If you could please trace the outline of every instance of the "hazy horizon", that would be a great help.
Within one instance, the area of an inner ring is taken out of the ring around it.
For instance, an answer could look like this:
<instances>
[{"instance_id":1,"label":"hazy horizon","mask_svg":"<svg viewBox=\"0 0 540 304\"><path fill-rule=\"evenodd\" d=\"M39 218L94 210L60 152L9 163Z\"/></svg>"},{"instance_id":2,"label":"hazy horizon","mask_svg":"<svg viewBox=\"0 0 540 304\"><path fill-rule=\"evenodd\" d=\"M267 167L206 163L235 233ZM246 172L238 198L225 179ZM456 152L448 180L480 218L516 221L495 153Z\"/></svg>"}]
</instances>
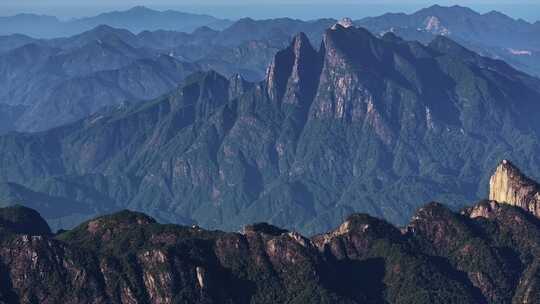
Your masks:
<instances>
[{"instance_id":1,"label":"hazy horizon","mask_svg":"<svg viewBox=\"0 0 540 304\"><path fill-rule=\"evenodd\" d=\"M484 13L495 10L517 19L519 18L532 22L540 20L540 3L531 1L524 1L510 4L503 1L490 2L486 1L470 1L464 2L440 1L436 2L428 1L416 1L412 3L402 4L395 1L385 1L381 4L374 4L367 1L345 1L340 4L326 4L321 1L311 4L298 2L293 4L287 3L266 3L256 5L243 2L236 2L232 4L217 4L206 1L196 4L185 3L181 4L164 0L158 1L125 1L121 3L106 3L100 0L89 3L75 4L56 0L38 2L34 0L19 1L15 2L9 0L0 4L0 16L10 16L22 13L31 13L55 16L63 20L91 16L114 10L126 10L135 6L145 6L152 9L161 10L171 9L185 12L211 15L219 18L236 19L247 17L258 19L282 17L289 17L301 19L334 18L340 18L345 16L357 19L370 16L375 16L390 12L398 12L411 13L419 9L436 4L446 6L457 5L466 6L480 13Z\"/></svg>"}]
</instances>

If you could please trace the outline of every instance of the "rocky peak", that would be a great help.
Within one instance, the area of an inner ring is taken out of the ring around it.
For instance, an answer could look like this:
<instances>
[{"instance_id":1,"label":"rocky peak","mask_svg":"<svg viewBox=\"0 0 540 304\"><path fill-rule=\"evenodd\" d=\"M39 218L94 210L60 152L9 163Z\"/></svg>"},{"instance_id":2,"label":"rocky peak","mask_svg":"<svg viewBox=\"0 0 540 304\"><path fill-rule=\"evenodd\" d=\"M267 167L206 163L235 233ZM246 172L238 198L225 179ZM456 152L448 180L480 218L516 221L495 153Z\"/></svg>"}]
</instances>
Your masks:
<instances>
[{"instance_id":1,"label":"rocky peak","mask_svg":"<svg viewBox=\"0 0 540 304\"><path fill-rule=\"evenodd\" d=\"M325 32L322 49L324 61L319 86L311 116L316 119L334 119L349 123L365 123L365 128L373 131L387 145L392 144L394 136L383 111L385 106L380 93L385 80L394 73L390 71L389 64L392 60L394 50L389 42L379 39L365 29L353 27L347 28L339 25Z\"/></svg>"},{"instance_id":2,"label":"rocky peak","mask_svg":"<svg viewBox=\"0 0 540 304\"><path fill-rule=\"evenodd\" d=\"M390 44L378 38L364 28L350 27L348 28L338 25L331 29L327 30L323 36L324 68L335 70L334 73L341 72L354 73L361 77L366 81L378 82L377 77L382 75L391 57L384 57L394 51Z\"/></svg>"},{"instance_id":3,"label":"rocky peak","mask_svg":"<svg viewBox=\"0 0 540 304\"><path fill-rule=\"evenodd\" d=\"M503 160L499 165L490 179L489 199L502 203L508 204L522 208L540 218L540 190L538 184L520 172L520 170L507 160Z\"/></svg>"},{"instance_id":4,"label":"rocky peak","mask_svg":"<svg viewBox=\"0 0 540 304\"><path fill-rule=\"evenodd\" d=\"M305 102L310 99L309 92L315 91L315 84L318 78L321 61L319 54L312 46L307 36L303 33L299 33L293 39L289 47L277 53L267 71L266 79L268 94L274 101L292 104L297 104Z\"/></svg>"}]
</instances>

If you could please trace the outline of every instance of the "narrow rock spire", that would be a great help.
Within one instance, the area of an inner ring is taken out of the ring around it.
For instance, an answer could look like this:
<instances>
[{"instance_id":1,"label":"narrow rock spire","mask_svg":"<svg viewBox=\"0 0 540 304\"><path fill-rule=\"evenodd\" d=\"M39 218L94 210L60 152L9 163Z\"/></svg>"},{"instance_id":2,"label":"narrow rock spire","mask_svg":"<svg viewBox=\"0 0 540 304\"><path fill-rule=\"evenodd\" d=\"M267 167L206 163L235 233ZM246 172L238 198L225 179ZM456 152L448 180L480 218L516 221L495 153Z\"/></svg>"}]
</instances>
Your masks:
<instances>
[{"instance_id":1,"label":"narrow rock spire","mask_svg":"<svg viewBox=\"0 0 540 304\"><path fill-rule=\"evenodd\" d=\"M295 94L303 87L307 86L310 92L315 90L313 82L318 79L319 69L322 60L310 43L308 37L303 33L299 33L293 39L289 47L277 53L274 58L268 69L266 79L269 96L276 101L295 104L301 102L297 100L299 94Z\"/></svg>"}]
</instances>

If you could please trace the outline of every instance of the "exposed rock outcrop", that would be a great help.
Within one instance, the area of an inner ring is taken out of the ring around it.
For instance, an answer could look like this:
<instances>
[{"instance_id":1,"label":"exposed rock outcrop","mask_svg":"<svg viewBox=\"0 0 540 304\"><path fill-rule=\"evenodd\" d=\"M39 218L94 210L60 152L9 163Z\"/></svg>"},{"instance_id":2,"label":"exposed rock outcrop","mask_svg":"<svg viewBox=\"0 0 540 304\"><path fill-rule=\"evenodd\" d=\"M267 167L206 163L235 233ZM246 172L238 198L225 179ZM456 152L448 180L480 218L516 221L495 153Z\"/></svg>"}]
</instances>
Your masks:
<instances>
[{"instance_id":1,"label":"exposed rock outcrop","mask_svg":"<svg viewBox=\"0 0 540 304\"><path fill-rule=\"evenodd\" d=\"M526 176L508 160L503 160L496 169L495 173L491 176L490 183L489 199L502 203L504 203L519 207L531 213L537 217L540 217L540 187L537 183Z\"/></svg>"}]
</instances>

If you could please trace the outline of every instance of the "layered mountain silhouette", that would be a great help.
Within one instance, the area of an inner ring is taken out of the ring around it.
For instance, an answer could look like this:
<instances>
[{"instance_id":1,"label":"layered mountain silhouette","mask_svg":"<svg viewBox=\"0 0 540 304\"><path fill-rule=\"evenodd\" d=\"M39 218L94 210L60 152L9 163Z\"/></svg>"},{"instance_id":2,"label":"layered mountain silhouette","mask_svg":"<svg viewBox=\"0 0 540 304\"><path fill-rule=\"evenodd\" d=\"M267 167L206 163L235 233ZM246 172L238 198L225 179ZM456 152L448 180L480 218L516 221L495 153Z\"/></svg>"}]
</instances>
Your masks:
<instances>
[{"instance_id":1,"label":"layered mountain silhouette","mask_svg":"<svg viewBox=\"0 0 540 304\"><path fill-rule=\"evenodd\" d=\"M445 35L478 52L491 57L505 60L518 68L535 75L540 75L540 42L537 38L540 34L540 28L536 25L520 19L514 19L497 11L481 14L466 7L457 6L447 7L435 5L409 15L402 13L384 15L376 17L371 17L356 21L355 24L365 27L376 33L393 32L406 39L427 42L432 40L434 35Z\"/></svg>"},{"instance_id":2,"label":"layered mountain silhouette","mask_svg":"<svg viewBox=\"0 0 540 304\"><path fill-rule=\"evenodd\" d=\"M114 106L127 102L150 99L171 91L188 75L198 70L214 70L229 77L240 73L245 79L260 81L264 76L266 68L275 54L289 43L289 37L295 29L283 26L283 32L277 25L281 24L276 20L276 28L272 31L273 21L263 24L255 36L242 37L243 32L250 28L243 21L223 32L219 32L206 27L201 28L190 34L171 31L146 31L136 35L127 30L101 25L91 30L71 37L46 40L40 40L18 35L0 37L0 46L7 46L0 55L0 69L3 73L0 89L0 103L25 109L23 115L11 116L1 131L41 131L80 119L94 113L103 107ZM283 23L296 22L298 28L312 24L286 19ZM266 34L278 33L275 40ZM313 25L317 28L324 25Z\"/></svg>"},{"instance_id":3,"label":"layered mountain silhouette","mask_svg":"<svg viewBox=\"0 0 540 304\"><path fill-rule=\"evenodd\" d=\"M38 38L54 38L75 35L89 30L100 25L108 25L114 27L124 28L136 33L148 30L169 30L190 32L202 26L208 26L217 29L222 29L230 25L232 21L217 18L207 15L194 14L175 11L171 10L161 11L155 10L142 6L137 6L125 11L116 11L104 13L95 16L65 21L61 21L57 17L31 14L20 14L13 16L0 17L0 35L22 34Z\"/></svg>"},{"instance_id":4,"label":"layered mountain silhouette","mask_svg":"<svg viewBox=\"0 0 540 304\"><path fill-rule=\"evenodd\" d=\"M288 46L293 36L299 32L304 32L314 46L319 47L324 30L336 23L332 18L307 21L283 18L265 20L241 19L222 30L217 30L207 26L199 27L190 33L155 28L160 22L153 24L162 14L174 16L175 12L159 12L139 7L129 11L105 14L91 22L86 22L89 30L73 36L54 39L37 39L19 34L0 36L0 67L4 74L0 88L0 103L16 107L16 115L11 116L0 128L1 132L12 131L41 131L73 121L94 113L103 106L115 106L129 101L143 100L161 95L175 88L174 84L195 70L213 70L227 77L239 74L246 80L257 82L264 78L266 68L278 51ZM359 24L381 36L390 31L409 40L418 40L428 45L439 34L447 36L481 55L505 60L516 68L539 76L539 62L537 40L538 26L497 13L479 14L467 8L433 6L410 15L400 14L391 14L355 21L349 20L350 24ZM134 29L130 22L138 13L151 16L149 24ZM171 62L169 67L162 66L164 56L173 57L177 62ZM130 79L120 79L116 76L107 76L105 82L103 74L129 75ZM112 26L130 29L138 34ZM20 114L20 107L25 109L25 115ZM109 25L97 25L102 22Z\"/></svg>"},{"instance_id":5,"label":"layered mountain silhouette","mask_svg":"<svg viewBox=\"0 0 540 304\"><path fill-rule=\"evenodd\" d=\"M7 303L51 302L84 303L315 303L535 303L540 295L540 220L525 207L528 197L516 196L513 202L486 200L455 213L440 203L430 203L418 209L404 228L397 228L385 221L365 214L353 214L345 218L336 228L311 238L265 223L246 225L238 234L204 230L197 226L162 225L147 215L126 210L89 220L70 230L54 234L36 211L20 206L0 208L0 251L1 273L4 278L0 283L0 300ZM539 190L535 182L527 178L508 161L503 161L493 175L490 190L496 196L502 193L529 193L532 185ZM199 106L195 112L204 112ZM509 192L500 189L514 189Z\"/></svg>"},{"instance_id":6,"label":"layered mountain silhouette","mask_svg":"<svg viewBox=\"0 0 540 304\"><path fill-rule=\"evenodd\" d=\"M1 115L6 118L0 131L43 131L84 117L95 112L104 106L114 106L131 101L153 98L174 89L176 83L195 70L213 70L228 77L238 74L248 81L259 81L264 78L266 68L278 51L289 44L292 36L299 32L304 32L313 45L319 46L324 30L337 21L330 19L307 21L285 18L258 20L245 18L220 31L206 26L200 27L191 33L166 30L145 30L138 34L106 25L100 25L88 31L69 37L45 40L32 38L18 34L0 37L0 65L4 73L3 84L0 88L0 102L17 109ZM480 14L466 8L433 6L410 15L392 14L360 20L355 22L382 36L387 32L393 32L410 40L418 40L428 45L439 34L452 38L471 49L485 56L504 59L516 68L535 74L538 63L536 40L537 26L521 20L515 20L499 13ZM119 27L133 14L141 13L159 16L160 13L139 7L128 12L117 12L103 15L99 20L115 19L109 23ZM103 74L124 75L131 73L130 84L116 76L107 76L105 82ZM165 55L174 58L177 62L171 62L170 67L162 67ZM117 18L109 17L120 14Z\"/></svg>"},{"instance_id":7,"label":"layered mountain silhouette","mask_svg":"<svg viewBox=\"0 0 540 304\"><path fill-rule=\"evenodd\" d=\"M295 33L304 32L317 46L325 29L337 20L323 19L306 21L284 18L257 20L246 18L233 22L202 15L189 14L172 11L156 11L141 6L126 11L105 13L98 16L74 20L64 23L53 17L26 14L0 18L0 24L4 30L0 35L17 34L0 38L0 52L12 46L21 46L20 43L29 39L20 33L37 37L62 37L78 34L101 25L127 29L135 33L158 31L164 36L164 32L184 39L191 35L177 32L179 31L193 32L199 38L205 36L195 32L202 27L224 32L213 42L217 45L237 46L247 40L264 41L275 47L277 44L281 48ZM537 37L540 30L538 23L530 23L520 19L514 19L497 11L481 14L466 7L457 6L447 7L435 5L410 14L395 13L353 21L358 26L362 26L377 34L382 34L391 31L408 40L418 40L428 44L438 34L446 35L471 49L486 56L505 60L517 68L535 75L540 75L540 46ZM197 47L195 49L178 48L177 53L195 55L205 54L211 48ZM176 40L176 47L185 43ZM153 40L157 44L161 44L161 40ZM208 46L207 40L202 46ZM39 34L44 31L49 33ZM12 43L6 44L6 40Z\"/></svg>"},{"instance_id":8,"label":"layered mountain silhouette","mask_svg":"<svg viewBox=\"0 0 540 304\"><path fill-rule=\"evenodd\" d=\"M114 106L130 101L145 100L157 97L172 90L188 75L200 69L198 65L175 59L169 56L160 54L148 49L129 44L132 33L103 26L82 35L49 43L39 42L24 45L0 56L1 85L0 90L0 103L15 107L25 108L21 115L11 116L12 121L6 130L35 131L44 130L83 118L106 106Z\"/></svg>"},{"instance_id":9,"label":"layered mountain silhouette","mask_svg":"<svg viewBox=\"0 0 540 304\"><path fill-rule=\"evenodd\" d=\"M360 28L337 25L325 31L320 50L314 49L305 34L296 35L290 46L276 54L263 82L252 84L237 76L227 79L214 72L199 73L188 78L176 92L153 101L101 111L81 121L48 131L34 134L11 134L0 137L1 181L22 187L18 196L17 187L9 187L12 197L20 198L6 203L23 203L30 200L25 193L35 193L73 204L76 216L65 215L46 217L57 228L71 226L74 220L122 208L144 211L162 221L191 224L195 222L203 227L236 230L246 223L263 221L310 234L330 229L352 212L365 212L403 225L421 203L432 200L444 201L455 208L487 195L488 171L502 158L512 159L532 172L538 172L539 128L536 115L539 109L540 81L514 69L503 62L480 56L447 38L440 36L429 45L405 41L391 33L379 38Z\"/></svg>"}]
</instances>

